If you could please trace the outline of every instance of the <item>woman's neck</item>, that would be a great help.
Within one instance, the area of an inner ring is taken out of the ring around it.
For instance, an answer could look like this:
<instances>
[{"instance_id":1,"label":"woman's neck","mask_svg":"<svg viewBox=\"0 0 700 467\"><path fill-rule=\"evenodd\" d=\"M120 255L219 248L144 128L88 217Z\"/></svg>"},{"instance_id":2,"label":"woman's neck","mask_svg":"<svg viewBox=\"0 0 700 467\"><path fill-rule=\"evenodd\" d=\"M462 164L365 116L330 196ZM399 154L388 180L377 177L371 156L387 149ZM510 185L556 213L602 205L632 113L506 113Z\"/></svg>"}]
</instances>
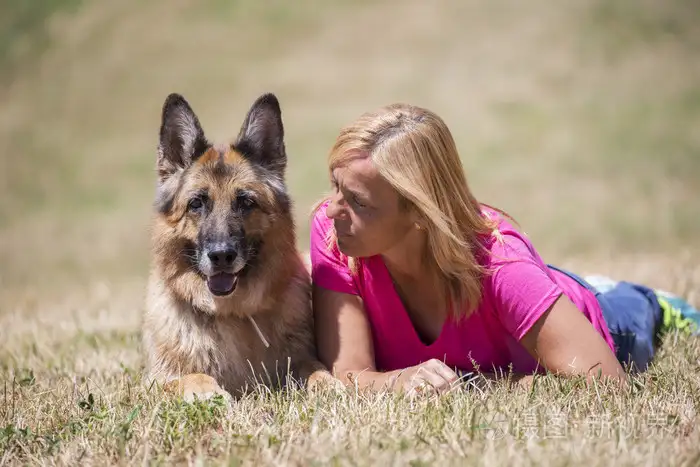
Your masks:
<instances>
[{"instance_id":1,"label":"woman's neck","mask_svg":"<svg viewBox=\"0 0 700 467\"><path fill-rule=\"evenodd\" d=\"M401 241L389 250L382 254L384 261L392 276L396 279L407 282L423 281L434 274L434 268L427 259L427 244L425 235L421 232L417 231L413 231L408 233Z\"/></svg>"}]
</instances>

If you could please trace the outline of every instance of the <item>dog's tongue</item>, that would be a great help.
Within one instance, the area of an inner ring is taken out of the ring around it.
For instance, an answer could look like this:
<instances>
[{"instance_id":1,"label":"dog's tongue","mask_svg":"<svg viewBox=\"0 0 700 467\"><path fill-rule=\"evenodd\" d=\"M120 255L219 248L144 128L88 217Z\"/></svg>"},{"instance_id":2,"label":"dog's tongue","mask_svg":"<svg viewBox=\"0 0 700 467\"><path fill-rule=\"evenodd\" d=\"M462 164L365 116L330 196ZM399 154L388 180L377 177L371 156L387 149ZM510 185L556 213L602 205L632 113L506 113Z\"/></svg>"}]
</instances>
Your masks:
<instances>
[{"instance_id":1,"label":"dog's tongue","mask_svg":"<svg viewBox=\"0 0 700 467\"><path fill-rule=\"evenodd\" d=\"M208 278L208 286L211 292L215 295L223 296L232 293L237 283L237 276L231 274L223 273L219 273Z\"/></svg>"}]
</instances>

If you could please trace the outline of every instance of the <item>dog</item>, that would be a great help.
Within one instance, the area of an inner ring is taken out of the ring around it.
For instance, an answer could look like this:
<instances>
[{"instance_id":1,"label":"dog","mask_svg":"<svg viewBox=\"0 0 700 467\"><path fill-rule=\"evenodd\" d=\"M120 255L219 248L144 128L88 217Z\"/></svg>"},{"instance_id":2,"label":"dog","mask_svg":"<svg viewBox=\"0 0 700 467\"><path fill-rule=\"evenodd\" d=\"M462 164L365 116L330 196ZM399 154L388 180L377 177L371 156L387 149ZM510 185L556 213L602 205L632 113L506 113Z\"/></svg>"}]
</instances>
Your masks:
<instances>
[{"instance_id":1,"label":"dog","mask_svg":"<svg viewBox=\"0 0 700 467\"><path fill-rule=\"evenodd\" d=\"M172 92L163 103L157 155L157 184L151 228L151 262L142 327L142 341L146 356L146 375L189 401L221 394L228 399L245 394L257 384L280 387L290 384L290 377L311 387L322 381L330 382L333 378L317 357L314 335L309 271L297 249L291 202L285 183L287 159L281 110L277 97L271 93L263 94L252 104L233 144L214 144L208 140L195 113L182 95Z\"/></svg>"}]
</instances>

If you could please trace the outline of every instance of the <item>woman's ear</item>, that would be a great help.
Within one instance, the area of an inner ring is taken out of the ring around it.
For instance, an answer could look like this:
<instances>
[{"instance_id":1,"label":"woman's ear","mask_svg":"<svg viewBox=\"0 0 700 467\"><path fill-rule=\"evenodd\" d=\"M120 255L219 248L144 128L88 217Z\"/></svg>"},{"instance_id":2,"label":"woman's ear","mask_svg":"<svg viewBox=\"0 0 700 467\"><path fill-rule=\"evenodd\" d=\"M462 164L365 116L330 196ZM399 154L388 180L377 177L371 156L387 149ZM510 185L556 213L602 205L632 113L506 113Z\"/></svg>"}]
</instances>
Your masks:
<instances>
[{"instance_id":1,"label":"woman's ear","mask_svg":"<svg viewBox=\"0 0 700 467\"><path fill-rule=\"evenodd\" d=\"M424 216L422 214L413 204L407 201L408 205L407 206L409 218L413 225L413 228L419 231L425 231L426 229L427 223Z\"/></svg>"},{"instance_id":2,"label":"woman's ear","mask_svg":"<svg viewBox=\"0 0 700 467\"><path fill-rule=\"evenodd\" d=\"M413 224L413 228L417 230L425 230L427 223L425 222L425 218L416 206L411 201L401 195L399 198L399 208L407 217L409 221Z\"/></svg>"}]
</instances>

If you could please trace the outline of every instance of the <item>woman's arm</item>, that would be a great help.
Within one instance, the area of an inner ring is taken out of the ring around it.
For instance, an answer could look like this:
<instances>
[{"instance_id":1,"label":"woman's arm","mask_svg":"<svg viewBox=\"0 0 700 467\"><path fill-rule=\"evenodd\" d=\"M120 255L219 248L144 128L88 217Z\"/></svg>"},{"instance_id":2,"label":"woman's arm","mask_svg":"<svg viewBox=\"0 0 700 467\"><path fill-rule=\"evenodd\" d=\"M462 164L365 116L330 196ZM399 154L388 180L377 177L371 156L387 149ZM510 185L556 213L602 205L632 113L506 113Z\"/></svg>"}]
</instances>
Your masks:
<instances>
[{"instance_id":1,"label":"woman's arm","mask_svg":"<svg viewBox=\"0 0 700 467\"><path fill-rule=\"evenodd\" d=\"M538 363L552 373L562 376L584 375L588 380L599 375L626 381L625 373L609 345L582 311L578 309L555 280L532 247L519 236L511 233L504 236L503 243L496 243L491 266L493 273L486 282L485 292L488 296L501 323L513 338L517 340ZM526 385L531 382L532 376L518 379L519 384Z\"/></svg>"},{"instance_id":2,"label":"woman's arm","mask_svg":"<svg viewBox=\"0 0 700 467\"><path fill-rule=\"evenodd\" d=\"M563 375L586 375L588 381L597 376L610 377L626 384L626 375L622 367L606 342L587 319L563 293L522 337L521 342L531 355L552 373ZM531 382L530 378L520 381L521 384Z\"/></svg>"},{"instance_id":3,"label":"woman's arm","mask_svg":"<svg viewBox=\"0 0 700 467\"><path fill-rule=\"evenodd\" d=\"M526 349L544 368L558 376L570 376L585 375L588 382L597 376L617 380L624 385L627 381L627 376L619 362L605 341L585 317L563 293L553 304L533 325L524 335L520 342ZM510 374L511 383L529 389L534 379L534 374ZM480 373L485 379L494 381L503 380L508 376L489 373Z\"/></svg>"},{"instance_id":4,"label":"woman's arm","mask_svg":"<svg viewBox=\"0 0 700 467\"><path fill-rule=\"evenodd\" d=\"M449 388L459 378L451 369L438 360L432 360L410 368L389 372L378 372L376 368L370 327L361 300L358 296L329 290L313 284L313 305L317 348L319 359L342 383L362 389L368 388L378 390L387 389L411 391L423 383L427 383L440 392Z\"/></svg>"},{"instance_id":5,"label":"woman's arm","mask_svg":"<svg viewBox=\"0 0 700 467\"><path fill-rule=\"evenodd\" d=\"M376 372L371 336L368 322L362 309L362 301L358 296L329 290L313 284L313 305L317 348L320 361L339 379L345 384L352 384L356 381L362 386L373 384L385 384L388 379L388 375Z\"/></svg>"}]
</instances>

